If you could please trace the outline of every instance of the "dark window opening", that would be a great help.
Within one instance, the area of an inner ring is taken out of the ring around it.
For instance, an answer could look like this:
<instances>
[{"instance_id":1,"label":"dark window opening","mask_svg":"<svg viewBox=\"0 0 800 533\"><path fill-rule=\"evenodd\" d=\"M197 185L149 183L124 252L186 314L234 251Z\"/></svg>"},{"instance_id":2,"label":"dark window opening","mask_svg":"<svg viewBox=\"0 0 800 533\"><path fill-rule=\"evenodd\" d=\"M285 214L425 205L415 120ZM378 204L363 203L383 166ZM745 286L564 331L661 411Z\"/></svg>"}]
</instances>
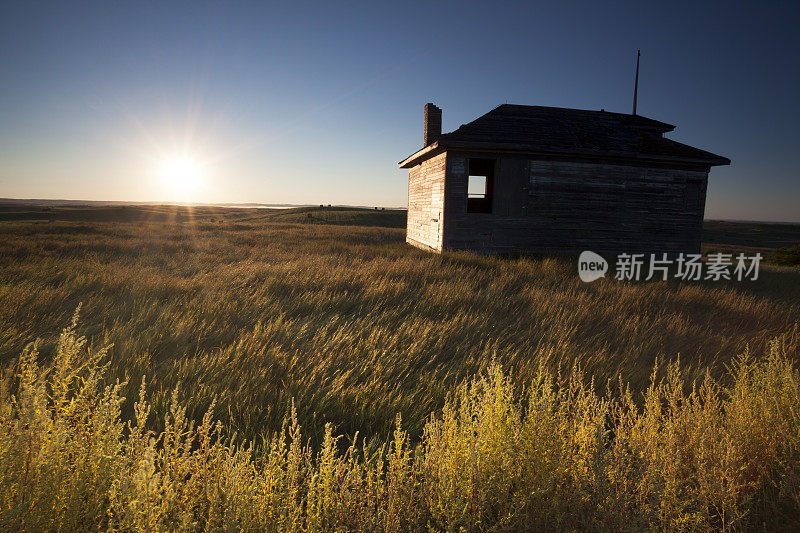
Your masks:
<instances>
[{"instance_id":1,"label":"dark window opening","mask_svg":"<svg viewBox=\"0 0 800 533\"><path fill-rule=\"evenodd\" d=\"M494 181L494 174L495 160L491 159L484 159L470 158L469 163L467 201L467 213L492 213Z\"/></svg>"}]
</instances>

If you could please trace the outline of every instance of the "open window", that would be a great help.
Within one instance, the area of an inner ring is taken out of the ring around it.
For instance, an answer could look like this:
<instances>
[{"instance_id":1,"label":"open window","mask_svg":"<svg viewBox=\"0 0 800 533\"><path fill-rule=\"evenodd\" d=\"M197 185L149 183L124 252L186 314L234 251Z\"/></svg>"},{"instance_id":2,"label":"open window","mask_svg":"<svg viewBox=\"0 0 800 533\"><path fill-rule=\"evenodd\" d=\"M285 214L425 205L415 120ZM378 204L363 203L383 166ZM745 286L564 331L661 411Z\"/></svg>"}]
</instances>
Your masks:
<instances>
[{"instance_id":1,"label":"open window","mask_svg":"<svg viewBox=\"0 0 800 533\"><path fill-rule=\"evenodd\" d=\"M488 159L470 158L469 163L467 201L467 213L492 213L494 182L494 175L495 159Z\"/></svg>"}]
</instances>

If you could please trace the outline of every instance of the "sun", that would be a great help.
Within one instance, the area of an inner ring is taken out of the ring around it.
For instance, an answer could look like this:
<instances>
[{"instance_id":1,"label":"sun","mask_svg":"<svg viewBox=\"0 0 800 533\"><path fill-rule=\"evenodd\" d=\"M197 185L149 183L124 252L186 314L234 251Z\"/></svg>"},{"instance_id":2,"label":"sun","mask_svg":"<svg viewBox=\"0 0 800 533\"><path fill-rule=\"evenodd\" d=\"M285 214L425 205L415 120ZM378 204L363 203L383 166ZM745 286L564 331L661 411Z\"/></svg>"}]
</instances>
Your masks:
<instances>
[{"instance_id":1,"label":"sun","mask_svg":"<svg viewBox=\"0 0 800 533\"><path fill-rule=\"evenodd\" d=\"M158 175L163 185L173 198L177 200L190 200L193 195L198 189L203 178L203 166L198 159L192 156L184 154L179 154L164 158L161 162L158 168Z\"/></svg>"}]
</instances>

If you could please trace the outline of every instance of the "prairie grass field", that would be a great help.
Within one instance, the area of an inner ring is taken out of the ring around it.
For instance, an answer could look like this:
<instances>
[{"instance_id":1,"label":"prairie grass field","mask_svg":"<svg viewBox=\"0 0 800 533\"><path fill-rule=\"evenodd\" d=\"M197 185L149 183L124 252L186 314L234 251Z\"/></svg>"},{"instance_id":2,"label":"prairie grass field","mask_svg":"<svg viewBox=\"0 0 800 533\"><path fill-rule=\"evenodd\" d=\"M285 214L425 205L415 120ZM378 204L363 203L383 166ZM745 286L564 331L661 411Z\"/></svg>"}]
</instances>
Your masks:
<instances>
[{"instance_id":1,"label":"prairie grass field","mask_svg":"<svg viewBox=\"0 0 800 533\"><path fill-rule=\"evenodd\" d=\"M26 344L40 337L42 358L51 354L59 333L82 302L81 331L97 346L114 343L110 353L112 375L130 380L130 394L145 373L158 392L154 404L163 408L179 382L193 414L200 416L216 395L218 407L237 431L250 437L277 430L293 397L306 428L320 430L330 421L342 434L387 435L398 412L413 433L418 433L429 413L442 405L448 390L495 359L526 384L543 358L553 368L577 361L599 386L620 377L639 393L646 387L655 361L678 359L698 377L707 368L718 377L732 357L748 347L761 353L773 337L785 336L790 349L797 346L800 315L800 271L796 268L763 266L756 282L621 282L605 279L587 285L578 279L574 257L496 258L458 252L441 256L419 251L405 244L403 229L362 224L397 225L397 213L338 208L277 210L130 206L38 209L48 217L46 223L21 209L7 210L0 231L0 361L7 364L19 355ZM337 217L358 225L318 225L317 219Z\"/></svg>"},{"instance_id":2,"label":"prairie grass field","mask_svg":"<svg viewBox=\"0 0 800 533\"><path fill-rule=\"evenodd\" d=\"M800 525L800 383L796 368L800 351L800 267L762 263L758 281L581 282L571 256L485 257L467 253L430 254L405 245L403 212L329 208L280 210L161 206L69 207L11 206L0 209L0 462L8 491L0 501L0 529L50 529L76 513L86 522L119 529L159 530L233 528L282 531L365 530L597 530L733 530ZM754 243L725 238L704 244L704 250L752 250ZM764 251L791 244L791 227L775 229L781 239L756 243ZM25 497L25 486L64 486L50 492ZM81 305L77 328L61 332ZM735 234L735 227L724 223L713 235ZM135 409L144 375L147 385ZM39 338L36 353L25 347Z\"/></svg>"}]
</instances>

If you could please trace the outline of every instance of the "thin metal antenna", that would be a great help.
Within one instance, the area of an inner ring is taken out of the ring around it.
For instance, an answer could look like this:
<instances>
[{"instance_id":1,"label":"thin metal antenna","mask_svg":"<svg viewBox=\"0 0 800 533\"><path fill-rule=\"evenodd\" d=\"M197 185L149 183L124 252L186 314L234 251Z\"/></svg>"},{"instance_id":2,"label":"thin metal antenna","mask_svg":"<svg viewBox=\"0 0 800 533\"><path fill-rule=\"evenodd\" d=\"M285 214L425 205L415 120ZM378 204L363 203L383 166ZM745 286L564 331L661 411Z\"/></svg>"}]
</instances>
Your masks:
<instances>
[{"instance_id":1,"label":"thin metal antenna","mask_svg":"<svg viewBox=\"0 0 800 533\"><path fill-rule=\"evenodd\" d=\"M638 86L639 64L640 50L637 50L637 60L636 67L635 84L633 102L633 115L636 115L637 107Z\"/></svg>"}]
</instances>

